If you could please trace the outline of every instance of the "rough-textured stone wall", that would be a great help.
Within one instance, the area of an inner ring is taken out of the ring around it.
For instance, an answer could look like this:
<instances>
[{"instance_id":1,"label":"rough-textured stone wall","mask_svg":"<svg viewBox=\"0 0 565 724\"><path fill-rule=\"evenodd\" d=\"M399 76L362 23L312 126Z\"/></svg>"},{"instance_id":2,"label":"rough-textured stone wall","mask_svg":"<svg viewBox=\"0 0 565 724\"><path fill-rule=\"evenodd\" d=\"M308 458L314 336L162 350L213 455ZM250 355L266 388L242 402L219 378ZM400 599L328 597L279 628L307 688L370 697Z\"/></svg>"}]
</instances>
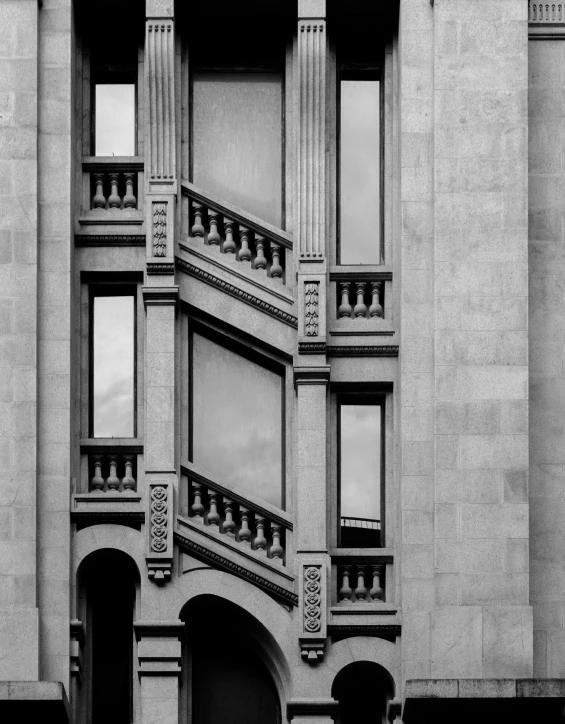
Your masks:
<instances>
[{"instance_id":1,"label":"rough-textured stone wall","mask_svg":"<svg viewBox=\"0 0 565 724\"><path fill-rule=\"evenodd\" d=\"M37 126L38 0L4 0L0 4L0 679L38 680L37 558L36 553L36 455L37 435L36 412L37 350Z\"/></svg>"},{"instance_id":2,"label":"rough-textured stone wall","mask_svg":"<svg viewBox=\"0 0 565 724\"><path fill-rule=\"evenodd\" d=\"M427 1L403 0L401 21L402 173L403 236L402 241L402 509L403 643L404 677L474 678L531 676L532 669L532 614L529 605L528 545L528 411L527 146L527 3L517 0L436 0L432 11ZM407 127L434 135L431 159L427 135L418 136L417 156ZM412 170L418 163L433 171L433 185L424 170ZM421 316L412 308L420 300ZM420 385L414 378L414 371L421 375Z\"/></svg>"},{"instance_id":3,"label":"rough-textured stone wall","mask_svg":"<svg viewBox=\"0 0 565 724\"><path fill-rule=\"evenodd\" d=\"M71 334L74 309L71 293L72 216L71 189L72 149L71 138L74 108L72 97L72 0L44 0L39 15L40 50L39 55L39 219L38 350L38 416L39 434L38 457L38 599L40 610L40 679L63 682L68 692L70 597L69 581L70 537L69 505L70 493L71 385Z\"/></svg>"},{"instance_id":4,"label":"rough-textured stone wall","mask_svg":"<svg viewBox=\"0 0 565 724\"><path fill-rule=\"evenodd\" d=\"M565 288L565 259L563 221L565 206L565 167L562 147L565 128L565 42L560 39L543 40L532 38L529 44L529 114L530 128L529 151L530 167L529 187L530 389L531 429L530 443L531 573L530 594L534 612L534 676L565 677L565 635L563 615L565 532L563 521L565 514L564 487L565 439L565 381L564 360L565 338L564 294Z\"/></svg>"}]
</instances>

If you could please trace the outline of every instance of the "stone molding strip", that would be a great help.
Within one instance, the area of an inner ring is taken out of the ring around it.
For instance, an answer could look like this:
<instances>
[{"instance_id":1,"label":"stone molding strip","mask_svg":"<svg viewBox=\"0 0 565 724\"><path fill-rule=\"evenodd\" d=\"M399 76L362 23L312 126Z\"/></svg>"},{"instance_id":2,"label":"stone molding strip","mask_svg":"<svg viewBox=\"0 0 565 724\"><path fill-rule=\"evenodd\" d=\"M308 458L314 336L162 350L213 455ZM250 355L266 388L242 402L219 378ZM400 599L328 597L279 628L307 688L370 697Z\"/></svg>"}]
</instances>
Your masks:
<instances>
[{"instance_id":1,"label":"stone molding strip","mask_svg":"<svg viewBox=\"0 0 565 724\"><path fill-rule=\"evenodd\" d=\"M294 384L297 385L303 384L312 385L320 384L321 385L326 385L329 383L331 370L330 366L324 365L326 366L314 366L294 367Z\"/></svg>"},{"instance_id":2,"label":"stone molding strip","mask_svg":"<svg viewBox=\"0 0 565 724\"><path fill-rule=\"evenodd\" d=\"M118 246L127 247L146 247L146 235L97 235L75 234L75 246L82 247L114 247Z\"/></svg>"},{"instance_id":3,"label":"stone molding strip","mask_svg":"<svg viewBox=\"0 0 565 724\"><path fill-rule=\"evenodd\" d=\"M179 298L179 289L177 285L172 287L142 287L142 293L145 306L152 305L176 305Z\"/></svg>"},{"instance_id":4,"label":"stone molding strip","mask_svg":"<svg viewBox=\"0 0 565 724\"><path fill-rule=\"evenodd\" d=\"M174 536L175 540L179 546L189 553L214 564L218 567L246 580L270 594L284 601L293 606L298 606L298 595L255 573L227 558L217 553L181 534L176 530Z\"/></svg>"},{"instance_id":5,"label":"stone molding strip","mask_svg":"<svg viewBox=\"0 0 565 724\"><path fill-rule=\"evenodd\" d=\"M280 321L296 329L298 328L298 318L269 303L264 301L245 291L201 269L176 256L176 263L178 268L182 271L198 279L211 286L218 288L228 294L254 307Z\"/></svg>"},{"instance_id":6,"label":"stone molding strip","mask_svg":"<svg viewBox=\"0 0 565 724\"><path fill-rule=\"evenodd\" d=\"M334 637L339 636L343 638L348 637L360 636L383 637L395 637L401 634L401 624L382 624L360 625L328 624L328 635Z\"/></svg>"},{"instance_id":7,"label":"stone molding strip","mask_svg":"<svg viewBox=\"0 0 565 724\"><path fill-rule=\"evenodd\" d=\"M330 357L398 357L399 353L399 345L382 345L344 346L332 345L327 347L326 353Z\"/></svg>"},{"instance_id":8,"label":"stone molding strip","mask_svg":"<svg viewBox=\"0 0 565 724\"><path fill-rule=\"evenodd\" d=\"M170 275L174 274L175 269L174 263L158 262L153 262L147 261L147 274L152 275Z\"/></svg>"}]
</instances>

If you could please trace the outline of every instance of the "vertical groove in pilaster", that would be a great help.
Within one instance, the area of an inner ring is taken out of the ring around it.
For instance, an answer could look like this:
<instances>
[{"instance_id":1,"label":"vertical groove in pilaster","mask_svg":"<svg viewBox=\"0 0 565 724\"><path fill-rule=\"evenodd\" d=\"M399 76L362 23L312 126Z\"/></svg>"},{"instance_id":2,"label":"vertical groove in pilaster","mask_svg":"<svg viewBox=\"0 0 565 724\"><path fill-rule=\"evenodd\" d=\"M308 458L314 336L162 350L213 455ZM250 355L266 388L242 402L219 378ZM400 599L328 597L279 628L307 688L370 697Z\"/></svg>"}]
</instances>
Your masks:
<instances>
[{"instance_id":1,"label":"vertical groove in pilaster","mask_svg":"<svg viewBox=\"0 0 565 724\"><path fill-rule=\"evenodd\" d=\"M175 124L174 101L174 28L172 19L157 21L147 23L147 53L150 131L149 135L150 147L150 179L154 180L175 178Z\"/></svg>"},{"instance_id":2,"label":"vertical groove in pilaster","mask_svg":"<svg viewBox=\"0 0 565 724\"><path fill-rule=\"evenodd\" d=\"M325 154L325 101L326 85L325 68L326 36L324 20L299 20L299 32L300 102L299 155L298 166L299 188L299 206L300 254L301 258L322 259L325 254Z\"/></svg>"}]
</instances>

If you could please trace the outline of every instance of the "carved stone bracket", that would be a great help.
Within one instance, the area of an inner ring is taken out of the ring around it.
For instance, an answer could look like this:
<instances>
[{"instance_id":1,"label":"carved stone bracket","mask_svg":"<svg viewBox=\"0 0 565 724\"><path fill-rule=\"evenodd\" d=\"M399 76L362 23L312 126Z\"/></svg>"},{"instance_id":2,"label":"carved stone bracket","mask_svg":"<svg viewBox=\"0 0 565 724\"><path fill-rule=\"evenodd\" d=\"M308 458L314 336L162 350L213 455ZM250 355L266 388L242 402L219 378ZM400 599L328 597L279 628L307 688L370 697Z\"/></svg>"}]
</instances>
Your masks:
<instances>
[{"instance_id":1,"label":"carved stone bracket","mask_svg":"<svg viewBox=\"0 0 565 724\"><path fill-rule=\"evenodd\" d=\"M149 578L158 584L162 584L170 580L173 560L173 490L171 478L155 478L149 480L148 487L146 523L147 537L146 559Z\"/></svg>"},{"instance_id":2,"label":"carved stone bracket","mask_svg":"<svg viewBox=\"0 0 565 724\"><path fill-rule=\"evenodd\" d=\"M305 561L301 563L300 591L301 630L300 639L301 657L310 664L315 664L322 660L327 638L327 597L326 566L323 558L315 561Z\"/></svg>"},{"instance_id":3,"label":"carved stone bracket","mask_svg":"<svg viewBox=\"0 0 565 724\"><path fill-rule=\"evenodd\" d=\"M71 677L75 678L80 686L82 682L82 648L85 642L85 631L82 621L74 619L70 623L70 669Z\"/></svg>"},{"instance_id":4,"label":"carved stone bracket","mask_svg":"<svg viewBox=\"0 0 565 724\"><path fill-rule=\"evenodd\" d=\"M140 677L147 676L166 676L179 677L181 673L181 640L185 625L183 621L140 621L134 622L135 635L138 641L138 673Z\"/></svg>"},{"instance_id":5,"label":"carved stone bracket","mask_svg":"<svg viewBox=\"0 0 565 724\"><path fill-rule=\"evenodd\" d=\"M329 384L331 367L323 365L325 366L299 367L294 367L294 381L295 385L307 384L308 385L315 385L320 384L325 385Z\"/></svg>"},{"instance_id":6,"label":"carved stone bracket","mask_svg":"<svg viewBox=\"0 0 565 724\"><path fill-rule=\"evenodd\" d=\"M143 287L142 292L145 306L156 305L169 305L176 306L179 298L179 289L176 285L172 287Z\"/></svg>"}]
</instances>

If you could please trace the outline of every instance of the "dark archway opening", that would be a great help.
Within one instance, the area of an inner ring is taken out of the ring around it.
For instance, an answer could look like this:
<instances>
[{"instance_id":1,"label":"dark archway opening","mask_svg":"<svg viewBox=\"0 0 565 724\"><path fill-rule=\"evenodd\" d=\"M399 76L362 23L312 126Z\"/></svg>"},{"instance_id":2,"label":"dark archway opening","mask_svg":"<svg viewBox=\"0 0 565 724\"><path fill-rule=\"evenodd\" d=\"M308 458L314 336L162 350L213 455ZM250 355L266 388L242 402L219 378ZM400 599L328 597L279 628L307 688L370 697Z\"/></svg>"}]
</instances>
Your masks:
<instances>
[{"instance_id":1,"label":"dark archway opening","mask_svg":"<svg viewBox=\"0 0 565 724\"><path fill-rule=\"evenodd\" d=\"M81 609L86 631L86 642L87 670L91 673L88 678L86 710L88 724L130 724L133 719L133 630L137 574L135 564L125 553L113 550L103 550L92 554L83 562L80 571L79 584L81 592Z\"/></svg>"},{"instance_id":2,"label":"dark archway opening","mask_svg":"<svg viewBox=\"0 0 565 724\"><path fill-rule=\"evenodd\" d=\"M261 649L265 641L259 623L239 607L206 594L195 599L184 608L182 616L186 623L185 669L186 673L183 679L185 715L183 720L191 724L281 724L280 703L277 690Z\"/></svg>"},{"instance_id":3,"label":"dark archway opening","mask_svg":"<svg viewBox=\"0 0 565 724\"><path fill-rule=\"evenodd\" d=\"M360 661L348 665L337 674L332 687L332 696L339 702L338 715L338 724L387 724L387 702L394 697L394 685L390 674L381 666L373 662Z\"/></svg>"}]
</instances>

